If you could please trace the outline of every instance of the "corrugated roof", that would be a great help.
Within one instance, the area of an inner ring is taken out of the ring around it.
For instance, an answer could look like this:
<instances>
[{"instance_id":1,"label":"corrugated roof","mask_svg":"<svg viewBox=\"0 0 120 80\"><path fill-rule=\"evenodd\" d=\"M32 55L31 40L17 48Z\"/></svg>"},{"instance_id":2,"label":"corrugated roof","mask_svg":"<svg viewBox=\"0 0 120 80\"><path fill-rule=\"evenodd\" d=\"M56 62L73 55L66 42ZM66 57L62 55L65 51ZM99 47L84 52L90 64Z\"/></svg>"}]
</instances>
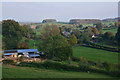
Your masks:
<instances>
[{"instance_id":1,"label":"corrugated roof","mask_svg":"<svg viewBox=\"0 0 120 80\"><path fill-rule=\"evenodd\" d=\"M36 49L17 49L15 50L8 50L0 51L1 52L14 52L12 51L17 52L35 52L33 51L38 52L38 50Z\"/></svg>"},{"instance_id":2,"label":"corrugated roof","mask_svg":"<svg viewBox=\"0 0 120 80\"><path fill-rule=\"evenodd\" d=\"M4 50L4 52L7 52L2 55L12 55L12 53L16 52L26 54L28 54L28 52L33 52L38 53L36 55L35 53L35 56L39 56L38 52L39 53L37 49L19 49L15 50ZM34 55L34 54L29 54L32 56L34 56ZM2 52L2 51L1 50L1 52Z\"/></svg>"},{"instance_id":3,"label":"corrugated roof","mask_svg":"<svg viewBox=\"0 0 120 80\"><path fill-rule=\"evenodd\" d=\"M38 50L36 49L18 49L18 51L17 49L18 53L29 52L38 52Z\"/></svg>"},{"instance_id":4,"label":"corrugated roof","mask_svg":"<svg viewBox=\"0 0 120 80\"><path fill-rule=\"evenodd\" d=\"M36 55L32 54L29 54L30 57L34 57L35 56L36 57L41 55L38 54L34 54Z\"/></svg>"},{"instance_id":5,"label":"corrugated roof","mask_svg":"<svg viewBox=\"0 0 120 80\"><path fill-rule=\"evenodd\" d=\"M5 53L9 52L7 53L13 52L17 52L17 50L4 50L4 53L7 52Z\"/></svg>"},{"instance_id":6,"label":"corrugated roof","mask_svg":"<svg viewBox=\"0 0 120 80\"><path fill-rule=\"evenodd\" d=\"M6 54L2 54L5 55L12 55L12 53L4 53Z\"/></svg>"}]
</instances>

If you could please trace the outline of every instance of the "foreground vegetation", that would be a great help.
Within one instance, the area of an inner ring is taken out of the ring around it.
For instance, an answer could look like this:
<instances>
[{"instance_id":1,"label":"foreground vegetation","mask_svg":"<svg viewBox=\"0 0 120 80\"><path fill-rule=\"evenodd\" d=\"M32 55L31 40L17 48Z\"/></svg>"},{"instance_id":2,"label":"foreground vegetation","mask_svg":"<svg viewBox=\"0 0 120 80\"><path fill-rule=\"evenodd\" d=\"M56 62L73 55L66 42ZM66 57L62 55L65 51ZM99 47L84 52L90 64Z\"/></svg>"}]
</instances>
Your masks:
<instances>
[{"instance_id":1,"label":"foreground vegetation","mask_svg":"<svg viewBox=\"0 0 120 80\"><path fill-rule=\"evenodd\" d=\"M90 74L86 72L79 72L65 71L59 71L55 70L41 69L36 68L22 67L8 65L3 65L3 72L2 70L3 74L3 78L112 78L111 76L95 73L90 73Z\"/></svg>"}]
</instances>

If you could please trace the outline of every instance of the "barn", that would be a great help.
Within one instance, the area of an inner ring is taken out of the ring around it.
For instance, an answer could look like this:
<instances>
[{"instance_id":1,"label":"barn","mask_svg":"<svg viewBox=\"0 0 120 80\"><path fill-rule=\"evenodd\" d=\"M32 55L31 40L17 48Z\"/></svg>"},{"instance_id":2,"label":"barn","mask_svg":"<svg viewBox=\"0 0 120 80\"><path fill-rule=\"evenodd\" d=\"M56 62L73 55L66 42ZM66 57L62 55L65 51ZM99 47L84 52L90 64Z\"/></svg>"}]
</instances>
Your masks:
<instances>
[{"instance_id":1,"label":"barn","mask_svg":"<svg viewBox=\"0 0 120 80\"><path fill-rule=\"evenodd\" d=\"M4 49L3 54L4 52L3 57L20 57L21 56L34 58L32 57L40 57L40 54L37 49L17 49L15 50L5 50Z\"/></svg>"}]
</instances>

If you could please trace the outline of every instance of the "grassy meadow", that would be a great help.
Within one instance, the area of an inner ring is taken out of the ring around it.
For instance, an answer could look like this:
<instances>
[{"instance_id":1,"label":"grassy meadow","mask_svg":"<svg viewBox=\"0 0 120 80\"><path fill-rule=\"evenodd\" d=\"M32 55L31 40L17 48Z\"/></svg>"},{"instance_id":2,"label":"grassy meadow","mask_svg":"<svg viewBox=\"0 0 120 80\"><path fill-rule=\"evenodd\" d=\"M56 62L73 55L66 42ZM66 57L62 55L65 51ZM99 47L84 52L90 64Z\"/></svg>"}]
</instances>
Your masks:
<instances>
[{"instance_id":1,"label":"grassy meadow","mask_svg":"<svg viewBox=\"0 0 120 80\"><path fill-rule=\"evenodd\" d=\"M50 70L44 69L33 68L25 67L20 67L16 66L6 65L4 64L2 68L2 74L3 78L113 78L110 76L96 73L92 73L88 74L87 72L79 72L65 71Z\"/></svg>"},{"instance_id":2,"label":"grassy meadow","mask_svg":"<svg viewBox=\"0 0 120 80\"><path fill-rule=\"evenodd\" d=\"M104 33L109 31L115 34L117 33L117 28L113 29L107 30L103 30L103 34Z\"/></svg>"},{"instance_id":3,"label":"grassy meadow","mask_svg":"<svg viewBox=\"0 0 120 80\"><path fill-rule=\"evenodd\" d=\"M104 61L106 61L110 63L118 63L118 53L116 52L111 52L103 50L92 48L80 46L78 47L74 47L73 50L73 56L80 58L81 57L85 57L89 60L95 61L95 62L99 60Z\"/></svg>"}]
</instances>

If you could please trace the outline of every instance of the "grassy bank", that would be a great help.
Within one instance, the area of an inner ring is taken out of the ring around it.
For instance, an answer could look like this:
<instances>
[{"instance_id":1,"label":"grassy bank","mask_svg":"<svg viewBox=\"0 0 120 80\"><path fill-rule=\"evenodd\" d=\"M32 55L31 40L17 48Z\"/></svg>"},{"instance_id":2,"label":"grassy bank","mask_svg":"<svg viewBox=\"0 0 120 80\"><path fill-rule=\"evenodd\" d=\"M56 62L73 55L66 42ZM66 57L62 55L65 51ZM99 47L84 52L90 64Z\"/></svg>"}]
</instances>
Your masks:
<instances>
[{"instance_id":1,"label":"grassy bank","mask_svg":"<svg viewBox=\"0 0 120 80\"><path fill-rule=\"evenodd\" d=\"M79 72L65 71L60 71L54 70L42 69L34 68L24 67L20 67L16 66L6 65L4 63L2 71L3 77L4 78L112 78L110 76L96 73L92 73L88 74L87 72Z\"/></svg>"},{"instance_id":2,"label":"grassy bank","mask_svg":"<svg viewBox=\"0 0 120 80\"><path fill-rule=\"evenodd\" d=\"M80 46L78 47L73 48L73 56L80 58L81 56L85 57L90 60L95 61L95 62L99 60L104 61L106 61L110 63L118 63L118 53L116 52L111 52L98 49L91 48L87 47Z\"/></svg>"}]
</instances>

